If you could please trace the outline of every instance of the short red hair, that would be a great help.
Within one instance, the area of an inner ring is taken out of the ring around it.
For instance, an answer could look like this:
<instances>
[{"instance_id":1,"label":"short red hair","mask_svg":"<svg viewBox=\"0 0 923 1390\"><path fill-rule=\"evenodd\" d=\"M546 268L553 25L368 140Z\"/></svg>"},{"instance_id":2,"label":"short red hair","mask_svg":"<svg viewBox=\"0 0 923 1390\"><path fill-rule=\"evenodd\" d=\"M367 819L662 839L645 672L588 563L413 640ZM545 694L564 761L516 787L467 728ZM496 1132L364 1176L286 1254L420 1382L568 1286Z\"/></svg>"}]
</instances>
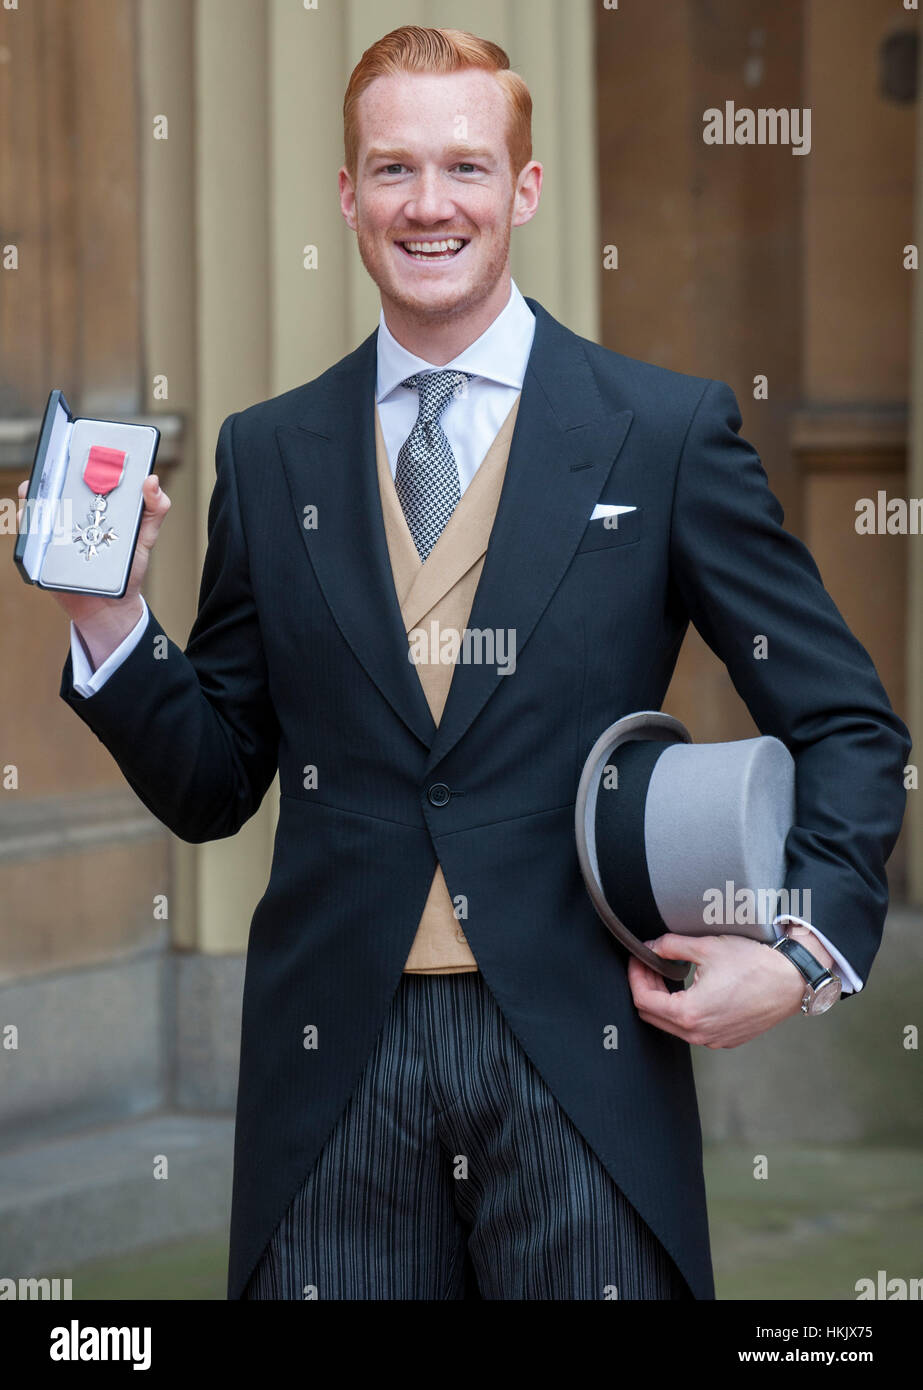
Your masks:
<instances>
[{"instance_id":1,"label":"short red hair","mask_svg":"<svg viewBox=\"0 0 923 1390\"><path fill-rule=\"evenodd\" d=\"M357 103L362 93L377 77L405 73L449 73L466 69L481 69L493 74L504 90L509 113L507 141L513 180L532 157L531 117L532 99L525 81L511 69L508 54L496 44L462 30L430 28L408 25L389 32L365 51L351 74L345 95L343 108L344 124L345 166L355 184L357 170L359 140Z\"/></svg>"}]
</instances>

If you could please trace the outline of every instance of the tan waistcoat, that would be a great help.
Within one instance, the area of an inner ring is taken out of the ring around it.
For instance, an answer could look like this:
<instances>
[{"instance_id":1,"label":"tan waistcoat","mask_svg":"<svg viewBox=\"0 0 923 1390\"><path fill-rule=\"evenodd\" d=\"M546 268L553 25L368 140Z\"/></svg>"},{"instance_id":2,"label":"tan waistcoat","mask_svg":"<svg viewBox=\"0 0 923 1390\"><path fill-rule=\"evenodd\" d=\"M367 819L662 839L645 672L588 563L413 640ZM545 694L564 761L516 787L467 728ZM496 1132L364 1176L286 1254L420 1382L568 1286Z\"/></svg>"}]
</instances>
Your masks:
<instances>
[{"instance_id":1,"label":"tan waistcoat","mask_svg":"<svg viewBox=\"0 0 923 1390\"><path fill-rule=\"evenodd\" d=\"M431 642L434 621L438 631L464 632L481 572L506 470L511 439L521 396L517 398L424 565L420 560L395 489L376 405L375 418L377 468L384 524L397 597L410 643L412 631L422 628L434 660L414 662L435 723L439 723L455 668L454 662L437 660L441 644ZM478 966L454 910L441 868L438 864L404 970L413 973L445 973L476 970Z\"/></svg>"}]
</instances>

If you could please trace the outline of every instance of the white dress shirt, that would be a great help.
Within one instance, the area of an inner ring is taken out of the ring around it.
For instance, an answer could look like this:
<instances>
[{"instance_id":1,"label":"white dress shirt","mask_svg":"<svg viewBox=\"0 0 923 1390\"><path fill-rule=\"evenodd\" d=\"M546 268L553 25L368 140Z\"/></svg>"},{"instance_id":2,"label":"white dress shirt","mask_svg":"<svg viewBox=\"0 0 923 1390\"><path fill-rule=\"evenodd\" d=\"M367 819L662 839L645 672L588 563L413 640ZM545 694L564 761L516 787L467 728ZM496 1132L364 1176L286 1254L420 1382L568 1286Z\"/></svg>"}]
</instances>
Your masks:
<instances>
[{"instance_id":1,"label":"white dress shirt","mask_svg":"<svg viewBox=\"0 0 923 1390\"><path fill-rule=\"evenodd\" d=\"M521 390L534 337L535 317L513 281L507 304L482 335L441 368L403 348L390 333L381 310L377 343L377 372L376 401L391 472L394 478L399 451L413 429L419 410L419 396L415 387L403 388L400 381L420 371L457 369L474 373L465 393L451 397L439 421L452 448L458 468L460 492L463 496Z\"/></svg>"},{"instance_id":2,"label":"white dress shirt","mask_svg":"<svg viewBox=\"0 0 923 1390\"><path fill-rule=\"evenodd\" d=\"M461 495L465 492L522 388L535 330L535 317L513 280L507 305L477 339L442 367L428 362L400 345L390 332L381 309L377 342L376 398L387 457L394 478L399 451L415 424L419 406L418 391L401 385L404 379L420 371L456 369L473 373L466 392L451 398L439 420L457 460ZM134 629L94 672L72 621L70 633L74 689L85 698L95 694L135 647L147 626L149 608L141 595L144 611ZM863 983L824 935L803 919L785 916L785 920L808 926L833 957L845 992L860 991Z\"/></svg>"}]
</instances>

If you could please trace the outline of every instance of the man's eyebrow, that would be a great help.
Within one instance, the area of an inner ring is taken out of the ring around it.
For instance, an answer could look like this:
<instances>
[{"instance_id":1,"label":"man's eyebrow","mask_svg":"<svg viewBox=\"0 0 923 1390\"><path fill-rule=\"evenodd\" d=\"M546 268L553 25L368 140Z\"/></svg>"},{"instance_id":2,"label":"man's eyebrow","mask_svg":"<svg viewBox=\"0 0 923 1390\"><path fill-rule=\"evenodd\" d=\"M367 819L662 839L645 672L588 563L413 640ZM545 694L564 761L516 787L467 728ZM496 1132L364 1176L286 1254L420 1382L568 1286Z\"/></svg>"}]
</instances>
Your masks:
<instances>
[{"instance_id":1,"label":"man's eyebrow","mask_svg":"<svg viewBox=\"0 0 923 1390\"><path fill-rule=\"evenodd\" d=\"M493 162L495 157L491 150L473 148L465 145L452 145L443 152L447 155L466 160L478 159ZM373 148L368 151L365 161L368 164L380 159L386 158L392 161L399 159L403 160L412 157L412 152L402 148Z\"/></svg>"}]
</instances>

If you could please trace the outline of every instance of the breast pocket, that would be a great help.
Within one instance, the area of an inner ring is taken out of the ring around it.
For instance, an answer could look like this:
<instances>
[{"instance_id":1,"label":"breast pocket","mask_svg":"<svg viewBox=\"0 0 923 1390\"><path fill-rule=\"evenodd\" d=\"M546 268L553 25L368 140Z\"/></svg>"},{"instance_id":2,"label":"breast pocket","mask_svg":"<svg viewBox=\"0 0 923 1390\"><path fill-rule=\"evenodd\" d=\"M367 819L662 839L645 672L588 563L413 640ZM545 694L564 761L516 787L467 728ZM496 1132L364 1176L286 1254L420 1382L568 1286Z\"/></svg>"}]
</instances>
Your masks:
<instances>
[{"instance_id":1,"label":"breast pocket","mask_svg":"<svg viewBox=\"0 0 923 1390\"><path fill-rule=\"evenodd\" d=\"M616 516L602 517L589 521L575 555L634 544L641 538L642 528L643 508L638 507L632 512Z\"/></svg>"}]
</instances>

